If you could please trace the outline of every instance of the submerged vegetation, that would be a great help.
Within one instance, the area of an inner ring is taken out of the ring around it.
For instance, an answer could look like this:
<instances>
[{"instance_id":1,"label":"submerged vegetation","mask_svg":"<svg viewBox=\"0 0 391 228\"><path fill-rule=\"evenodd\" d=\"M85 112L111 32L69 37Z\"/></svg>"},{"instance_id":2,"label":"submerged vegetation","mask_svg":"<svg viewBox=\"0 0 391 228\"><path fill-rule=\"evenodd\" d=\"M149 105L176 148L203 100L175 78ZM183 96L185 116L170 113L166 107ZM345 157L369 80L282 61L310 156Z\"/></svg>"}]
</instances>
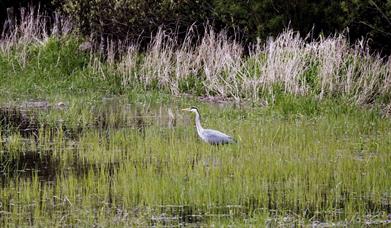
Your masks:
<instances>
[{"instance_id":1,"label":"submerged vegetation","mask_svg":"<svg viewBox=\"0 0 391 228\"><path fill-rule=\"evenodd\" d=\"M54 28L46 28L45 18L29 13L21 22L15 31L0 39L0 189L0 225L13 224L20 226L78 225L84 226L133 225L173 225L198 224L237 225L242 224L265 225L327 225L390 224L391 204L391 150L391 122L387 116L391 107L391 60L368 54L364 41L351 47L343 36L304 40L289 30L275 38L246 47L222 33L215 34L212 29L204 34L196 46L175 41L175 37L160 30L146 50L141 50L136 43L122 43L110 41L110 45L99 53L87 48L88 43L72 33L71 24L64 19L62 35L56 34ZM238 140L237 144L220 147L212 147L199 141L193 128L193 119L178 110L196 104L205 114L205 126L226 132ZM217 97L218 101L231 100L221 105L208 104L199 100L200 96ZM194 35L189 31L189 40Z\"/></svg>"}]
</instances>

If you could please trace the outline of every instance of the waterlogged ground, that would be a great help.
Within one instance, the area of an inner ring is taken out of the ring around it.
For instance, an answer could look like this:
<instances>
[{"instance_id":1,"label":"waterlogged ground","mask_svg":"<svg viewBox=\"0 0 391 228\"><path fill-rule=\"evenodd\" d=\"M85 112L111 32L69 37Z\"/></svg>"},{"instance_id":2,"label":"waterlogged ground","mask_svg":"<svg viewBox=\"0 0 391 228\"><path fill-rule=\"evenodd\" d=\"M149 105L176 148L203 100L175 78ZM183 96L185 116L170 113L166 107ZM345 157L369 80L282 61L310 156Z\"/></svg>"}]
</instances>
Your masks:
<instances>
[{"instance_id":1,"label":"waterlogged ground","mask_svg":"<svg viewBox=\"0 0 391 228\"><path fill-rule=\"evenodd\" d=\"M191 113L182 113L179 109L194 105L191 101L174 103L170 105L139 103L128 103L126 99L104 98L96 102L22 102L3 105L0 110L0 226L12 224L19 226L50 226L57 225L98 226L119 225L158 226L251 224L260 226L295 225L340 225L391 224L391 125L389 119L380 117L376 113L338 105L295 101L283 102L272 107L220 105L195 102L202 114L204 127L216 128L237 138L238 144L216 147L204 144L197 137Z\"/></svg>"}]
</instances>

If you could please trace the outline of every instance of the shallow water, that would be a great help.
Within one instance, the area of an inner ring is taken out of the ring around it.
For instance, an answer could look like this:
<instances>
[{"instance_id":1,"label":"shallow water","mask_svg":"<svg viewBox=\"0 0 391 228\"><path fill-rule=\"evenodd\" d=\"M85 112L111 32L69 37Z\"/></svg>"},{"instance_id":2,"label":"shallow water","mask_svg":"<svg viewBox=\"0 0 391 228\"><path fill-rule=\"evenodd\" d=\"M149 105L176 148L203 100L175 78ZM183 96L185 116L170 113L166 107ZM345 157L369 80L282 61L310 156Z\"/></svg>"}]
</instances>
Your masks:
<instances>
[{"instance_id":1,"label":"shallow water","mask_svg":"<svg viewBox=\"0 0 391 228\"><path fill-rule=\"evenodd\" d=\"M114 99L104 99L104 103L100 107L92 109L94 118L88 122L78 125L68 126L64 121L60 120L56 123L51 125L40 121L38 116L43 113L48 114L53 108L45 101L25 102L21 106L5 107L0 108L0 131L2 147L0 162L4 164L1 177L7 176L28 177L38 174L42 181L47 180L53 180L56 175L56 168L60 167L60 157L54 155L58 149L65 151L69 154L74 154L74 162L67 167L68 170L74 170L77 176L82 174L91 169L96 169L96 164L80 162L78 155L80 137L84 134L90 132L94 132L99 141L105 140L106 144L110 144L111 136L112 132L126 130L138 132L141 136L145 137L145 129L151 125L155 125L162 129L167 129L174 128L176 124L176 118L169 107L159 107L122 105ZM19 146L16 151L10 151L13 138L17 138ZM59 140L61 140L60 148L54 148L56 147ZM107 166L114 165L119 162L110 162ZM11 178L4 178L3 181L9 180Z\"/></svg>"},{"instance_id":2,"label":"shallow water","mask_svg":"<svg viewBox=\"0 0 391 228\"><path fill-rule=\"evenodd\" d=\"M0 224L38 225L149 225L220 224L267 224L271 225L294 224L310 224L315 225L336 224L347 220L349 224L388 223L391 212L390 181L385 178L391 174L389 146L391 142L388 122L378 122L368 130L356 124L360 121L348 116L335 119L323 117L316 119L297 118L286 119L254 109L245 109L226 106L220 109L212 105L202 105L203 124L230 133L239 140L239 144L216 147L204 144L197 138L192 115L180 112L179 105L168 106L152 105L130 105L120 99L106 98L99 103L87 106L68 105L58 108L54 105L5 107L0 109L0 157L1 203Z\"/></svg>"}]
</instances>

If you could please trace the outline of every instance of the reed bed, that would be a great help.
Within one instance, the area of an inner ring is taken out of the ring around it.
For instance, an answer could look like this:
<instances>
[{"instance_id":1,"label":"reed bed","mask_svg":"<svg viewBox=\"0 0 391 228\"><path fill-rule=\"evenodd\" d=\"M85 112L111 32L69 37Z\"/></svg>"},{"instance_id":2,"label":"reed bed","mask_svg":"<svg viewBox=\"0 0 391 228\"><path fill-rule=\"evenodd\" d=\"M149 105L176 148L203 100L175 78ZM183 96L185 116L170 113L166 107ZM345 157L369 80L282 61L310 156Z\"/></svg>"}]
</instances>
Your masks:
<instances>
[{"instance_id":1,"label":"reed bed","mask_svg":"<svg viewBox=\"0 0 391 228\"><path fill-rule=\"evenodd\" d=\"M276 37L245 46L238 41L229 37L225 31L217 32L207 27L203 36L196 36L191 27L183 41L179 42L177 36L160 29L152 38L146 50L141 51L137 41L129 41L125 42L110 40L99 46L100 54L93 53L94 40L84 43L79 48L89 50L86 58L90 60L84 65L90 78L98 77L108 81L117 80L121 82L118 86L127 89L136 87L145 90L162 90L174 95L190 94L228 98L238 101L249 100L255 102L262 100L273 101L275 94L283 93L297 95L313 95L319 98L338 96L345 97L355 104L379 104L388 113L390 105L391 59L370 53L364 39L351 45L343 35L339 34L330 37L304 38L292 30L286 30ZM21 21L13 32L2 36L0 43L0 51L11 59L16 47L19 65L25 66L32 46L46 46L50 39L74 39L69 34L73 31L69 18L60 19L62 32L57 32L59 25L54 22L50 28L44 16L31 9L22 13Z\"/></svg>"}]
</instances>

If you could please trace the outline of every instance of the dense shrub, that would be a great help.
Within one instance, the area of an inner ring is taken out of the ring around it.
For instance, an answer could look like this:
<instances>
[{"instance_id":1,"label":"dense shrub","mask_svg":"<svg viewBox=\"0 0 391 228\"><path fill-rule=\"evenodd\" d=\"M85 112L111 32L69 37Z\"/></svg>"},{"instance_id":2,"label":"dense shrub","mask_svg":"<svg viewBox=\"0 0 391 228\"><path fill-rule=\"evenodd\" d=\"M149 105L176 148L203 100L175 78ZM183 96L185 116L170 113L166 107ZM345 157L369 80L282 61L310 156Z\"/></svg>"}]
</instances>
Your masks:
<instances>
[{"instance_id":1,"label":"dense shrub","mask_svg":"<svg viewBox=\"0 0 391 228\"><path fill-rule=\"evenodd\" d=\"M60 2L55 3L53 0L17 0L19 1L11 0L0 0L0 35L2 32L4 23L7 18L7 8L13 8L15 18L16 17L20 17L20 8L25 7L25 8L30 7L40 8L39 10L42 12L47 12L45 13L53 14L56 9L60 9L62 5Z\"/></svg>"},{"instance_id":2,"label":"dense shrub","mask_svg":"<svg viewBox=\"0 0 391 228\"><path fill-rule=\"evenodd\" d=\"M99 41L108 39L114 39L125 40L129 39L144 42L150 38L152 33L155 33L160 26L163 26L166 31L171 31L184 36L187 29L194 23L202 23L207 16L211 14L211 5L206 0L196 1L189 0L183 1L176 1L162 0L158 1L150 0L136 0L132 1L120 0L116 1L108 0L94 0L90 1L80 0L66 0L64 6L64 11L72 15L82 33L88 35L92 34L93 38Z\"/></svg>"},{"instance_id":3,"label":"dense shrub","mask_svg":"<svg viewBox=\"0 0 391 228\"><path fill-rule=\"evenodd\" d=\"M62 10L72 16L77 28L85 35L92 36L97 43L109 39L125 40L130 39L139 41L147 44L151 35L156 33L159 27L163 26L165 31L175 32L181 38L185 37L187 29L192 25L201 34L205 33L202 25L208 23L217 31L224 29L228 30L229 35L239 36L242 42L255 42L257 38L264 40L270 36L278 36L287 26L305 36L311 32L315 38L320 34L327 36L334 33L348 31L349 38L354 41L363 37L368 40L370 47L389 55L391 51L391 32L391 0L340 0L336 1L322 0L297 0L293 1L277 0L160 0L45 0L24 0L18 1L0 0L0 26L6 18L6 7L25 7L29 4L35 5L40 4L42 9L50 11ZM53 15L52 11L49 15Z\"/></svg>"},{"instance_id":4,"label":"dense shrub","mask_svg":"<svg viewBox=\"0 0 391 228\"><path fill-rule=\"evenodd\" d=\"M325 0L298 0L294 1L274 0L210 0L160 0L156 1L150 0L136 0L132 1L120 0L115 1L111 0L65 0L64 10L75 18L81 31L88 35L92 33L99 39L108 37L122 39L129 38L134 39L149 38L151 33L155 33L160 25L164 25L166 31L174 31L183 37L187 28L193 24L202 25L207 22L213 26L215 30L228 29L232 35L240 35L241 41L254 42L258 37L263 40L271 35L275 36L282 32L285 28L289 27L305 35L311 31L316 38L319 34L327 35L344 31L349 26L349 36L353 40L363 37L368 38L371 46L379 50L390 52L391 48L390 42L391 34L386 31L391 31L391 0L352 1L348 0L331 1ZM202 33L202 26L198 26L199 32Z\"/></svg>"}]
</instances>

